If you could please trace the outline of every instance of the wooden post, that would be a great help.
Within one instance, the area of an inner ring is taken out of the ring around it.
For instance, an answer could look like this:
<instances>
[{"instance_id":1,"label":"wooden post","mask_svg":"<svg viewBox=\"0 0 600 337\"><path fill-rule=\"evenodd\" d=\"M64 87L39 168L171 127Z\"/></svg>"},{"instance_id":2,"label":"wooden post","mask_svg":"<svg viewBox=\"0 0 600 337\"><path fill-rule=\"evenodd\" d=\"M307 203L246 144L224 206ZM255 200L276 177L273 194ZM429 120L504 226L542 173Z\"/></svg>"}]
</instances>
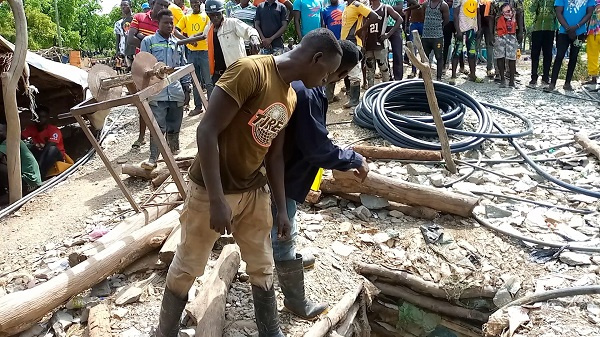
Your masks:
<instances>
[{"instance_id":1,"label":"wooden post","mask_svg":"<svg viewBox=\"0 0 600 337\"><path fill-rule=\"evenodd\" d=\"M447 169L452 173L456 173L457 169L452 157L447 133L441 115L439 111L439 107L435 92L431 71L431 67L427 56L424 51L418 31L412 30L413 40L420 54L421 60L418 59L413 53L413 42L408 41L408 47L406 50L408 56L413 65L421 71L427 96L430 108L436 127L441 146L443 157L446 163Z\"/></svg>"},{"instance_id":2,"label":"wooden post","mask_svg":"<svg viewBox=\"0 0 600 337\"><path fill-rule=\"evenodd\" d=\"M8 71L1 74L2 90L5 114L7 122L7 163L9 183L9 200L12 204L22 198L21 166L20 149L20 136L21 130L16 95L19 80L23 72L25 66L28 43L27 23L22 1L20 0L7 0L12 10L15 22L16 36L14 51L10 67Z\"/></svg>"}]
</instances>

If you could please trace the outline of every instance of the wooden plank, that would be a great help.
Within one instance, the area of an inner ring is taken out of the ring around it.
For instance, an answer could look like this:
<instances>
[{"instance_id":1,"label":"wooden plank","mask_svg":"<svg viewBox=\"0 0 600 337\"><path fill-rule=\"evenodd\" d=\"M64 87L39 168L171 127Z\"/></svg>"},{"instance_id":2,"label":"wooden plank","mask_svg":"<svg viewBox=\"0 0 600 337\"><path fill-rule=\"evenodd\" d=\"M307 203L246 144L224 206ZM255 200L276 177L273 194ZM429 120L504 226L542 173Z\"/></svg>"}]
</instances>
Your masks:
<instances>
[{"instance_id":1,"label":"wooden plank","mask_svg":"<svg viewBox=\"0 0 600 337\"><path fill-rule=\"evenodd\" d=\"M208 105L208 101L203 92L201 88L203 88L202 87L198 78L195 72L192 72L192 80L193 78L194 86L199 89L197 89L201 99L202 103L204 107L204 111L207 111ZM194 103L196 103L195 100Z\"/></svg>"},{"instance_id":2,"label":"wooden plank","mask_svg":"<svg viewBox=\"0 0 600 337\"><path fill-rule=\"evenodd\" d=\"M170 172L181 196L185 201L186 195L186 184L174 158L169 148L157 122L153 115L150 105L147 101L138 101L134 104L138 107L139 112L149 129L151 134L157 141L157 145Z\"/></svg>"},{"instance_id":3,"label":"wooden plank","mask_svg":"<svg viewBox=\"0 0 600 337\"><path fill-rule=\"evenodd\" d=\"M134 210L140 213L141 209L140 206L136 203L133 197L128 190L113 167L110 161L102 149L100 145L96 140L80 115L76 115L75 117L84 133L94 148L108 170L126 198L129 202Z\"/></svg>"}]
</instances>

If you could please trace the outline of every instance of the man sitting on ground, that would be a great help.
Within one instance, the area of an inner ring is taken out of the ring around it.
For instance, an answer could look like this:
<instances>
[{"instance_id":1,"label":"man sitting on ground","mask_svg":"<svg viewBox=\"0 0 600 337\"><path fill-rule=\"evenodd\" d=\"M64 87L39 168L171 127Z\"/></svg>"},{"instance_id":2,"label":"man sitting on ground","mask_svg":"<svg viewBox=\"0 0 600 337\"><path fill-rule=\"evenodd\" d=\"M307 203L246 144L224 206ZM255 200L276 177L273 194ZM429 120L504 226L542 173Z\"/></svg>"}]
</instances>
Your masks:
<instances>
[{"instance_id":1,"label":"man sitting on ground","mask_svg":"<svg viewBox=\"0 0 600 337\"><path fill-rule=\"evenodd\" d=\"M39 170L43 179L47 178L50 169L59 161L65 161L66 157L62 134L59 128L49 123L49 117L50 113L48 108L44 106L38 106L36 112L38 116L38 121L24 129L21 135L23 139L31 138L33 143L31 150L39 165Z\"/></svg>"},{"instance_id":2,"label":"man sitting on ground","mask_svg":"<svg viewBox=\"0 0 600 337\"><path fill-rule=\"evenodd\" d=\"M25 143L21 139L20 144L21 170L21 175L24 195L38 188L42 183L39 167L35 158ZM0 124L0 196L6 195L9 187L8 177L7 156L8 155L6 142L7 132L7 128L5 124Z\"/></svg>"}]
</instances>

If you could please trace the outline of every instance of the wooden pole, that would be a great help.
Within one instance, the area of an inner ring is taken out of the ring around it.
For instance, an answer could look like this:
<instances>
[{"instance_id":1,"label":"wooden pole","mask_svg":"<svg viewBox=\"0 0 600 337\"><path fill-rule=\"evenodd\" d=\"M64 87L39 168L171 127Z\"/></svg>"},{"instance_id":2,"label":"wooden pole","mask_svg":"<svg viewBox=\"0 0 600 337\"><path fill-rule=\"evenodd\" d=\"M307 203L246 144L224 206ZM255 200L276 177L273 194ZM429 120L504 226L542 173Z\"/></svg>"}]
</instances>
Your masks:
<instances>
[{"instance_id":1,"label":"wooden pole","mask_svg":"<svg viewBox=\"0 0 600 337\"><path fill-rule=\"evenodd\" d=\"M144 255L161 245L179 221L177 213L175 219L165 216L113 243L104 250L85 261L57 275L46 282L29 289L0 297L0 337L10 336L25 330L37 322L49 312L65 302L71 297L82 292L110 276Z\"/></svg>"},{"instance_id":2,"label":"wooden pole","mask_svg":"<svg viewBox=\"0 0 600 337\"><path fill-rule=\"evenodd\" d=\"M413 42L408 42L407 54L413 65L421 71L429 105L436 127L442 150L442 153L448 170L452 173L456 173L457 169L452 157L447 133L441 115L439 111L439 107L435 92L429 60L424 51L418 31L412 30L413 40L418 50L421 57L420 61L413 53Z\"/></svg>"},{"instance_id":3,"label":"wooden pole","mask_svg":"<svg viewBox=\"0 0 600 337\"><path fill-rule=\"evenodd\" d=\"M329 331L343 319L349 311L362 291L364 286L362 280L361 283L354 287L351 291L347 292L337 304L328 312L326 316L313 325L304 335L304 337L323 337L327 335Z\"/></svg>"},{"instance_id":4,"label":"wooden pole","mask_svg":"<svg viewBox=\"0 0 600 337\"><path fill-rule=\"evenodd\" d=\"M19 80L23 72L25 66L28 43L27 23L22 0L7 0L12 10L15 23L16 35L15 45L12 60L8 72L3 72L0 76L2 84L2 92L4 103L4 107L7 124L7 163L9 183L9 202L13 203L21 199L22 195L21 165L20 150L20 139L21 129L18 110L16 94Z\"/></svg>"},{"instance_id":5,"label":"wooden pole","mask_svg":"<svg viewBox=\"0 0 600 337\"><path fill-rule=\"evenodd\" d=\"M585 133L581 132L580 132L575 135L575 139L579 145L581 145L585 151L593 155L598 159L600 159L600 146L595 142L590 139Z\"/></svg>"}]
</instances>

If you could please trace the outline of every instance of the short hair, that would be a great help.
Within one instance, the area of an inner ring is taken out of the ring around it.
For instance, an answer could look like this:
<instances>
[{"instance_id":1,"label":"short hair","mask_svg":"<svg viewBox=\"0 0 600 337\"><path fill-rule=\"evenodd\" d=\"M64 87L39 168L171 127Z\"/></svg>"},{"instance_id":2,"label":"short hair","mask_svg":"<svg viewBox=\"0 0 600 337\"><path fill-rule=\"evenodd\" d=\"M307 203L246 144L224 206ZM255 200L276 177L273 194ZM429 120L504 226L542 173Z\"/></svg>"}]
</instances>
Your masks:
<instances>
[{"instance_id":1,"label":"short hair","mask_svg":"<svg viewBox=\"0 0 600 337\"><path fill-rule=\"evenodd\" d=\"M325 28L319 28L311 31L306 35L302 39L300 44L306 48L314 52L322 52L326 56L342 55L342 50L335 35L329 29Z\"/></svg>"},{"instance_id":2,"label":"short hair","mask_svg":"<svg viewBox=\"0 0 600 337\"><path fill-rule=\"evenodd\" d=\"M340 65L340 68L350 68L356 66L362 60L363 56L362 52L360 50L357 45L350 41L346 40L338 41L342 51L342 57Z\"/></svg>"},{"instance_id":3,"label":"short hair","mask_svg":"<svg viewBox=\"0 0 600 337\"><path fill-rule=\"evenodd\" d=\"M42 105L38 105L35 110L36 110L36 113L44 113L49 115L50 113L50 109L46 106Z\"/></svg>"},{"instance_id":4,"label":"short hair","mask_svg":"<svg viewBox=\"0 0 600 337\"><path fill-rule=\"evenodd\" d=\"M157 19L160 23L162 17L165 16L169 16L173 17L171 10L167 9L163 9L159 11L157 15Z\"/></svg>"}]
</instances>

